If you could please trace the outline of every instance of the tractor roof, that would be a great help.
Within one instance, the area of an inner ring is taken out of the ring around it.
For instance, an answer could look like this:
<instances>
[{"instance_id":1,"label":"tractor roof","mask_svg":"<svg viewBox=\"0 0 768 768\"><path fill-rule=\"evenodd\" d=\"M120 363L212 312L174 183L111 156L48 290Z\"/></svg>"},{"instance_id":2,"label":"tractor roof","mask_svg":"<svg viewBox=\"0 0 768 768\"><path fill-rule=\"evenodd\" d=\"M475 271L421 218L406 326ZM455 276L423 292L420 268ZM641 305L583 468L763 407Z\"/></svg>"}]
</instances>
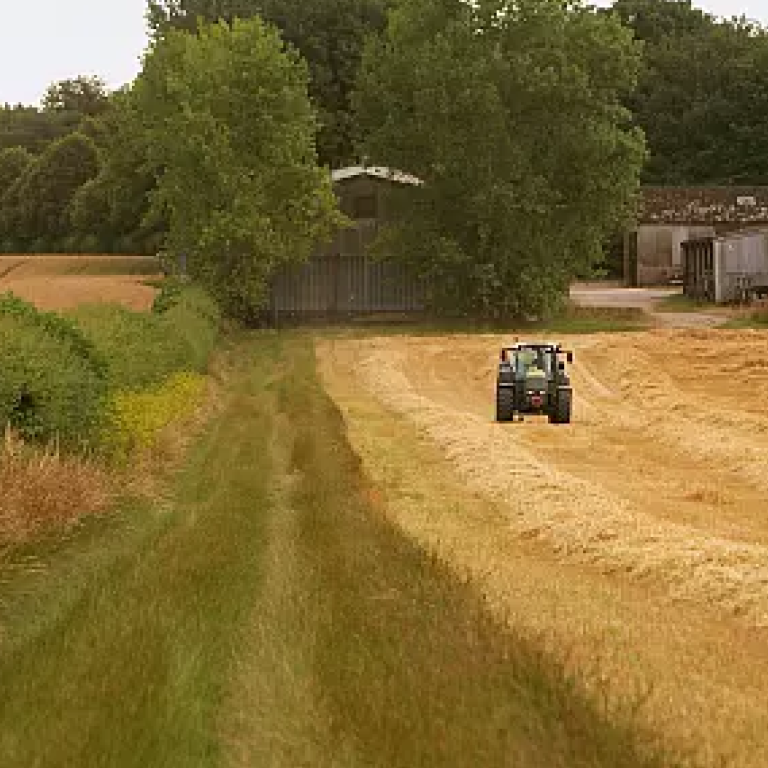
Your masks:
<instances>
[{"instance_id":1,"label":"tractor roof","mask_svg":"<svg viewBox=\"0 0 768 768\"><path fill-rule=\"evenodd\" d=\"M537 342L518 342L505 348L511 350L538 349L552 350L556 351L560 349L560 343L535 341Z\"/></svg>"}]
</instances>

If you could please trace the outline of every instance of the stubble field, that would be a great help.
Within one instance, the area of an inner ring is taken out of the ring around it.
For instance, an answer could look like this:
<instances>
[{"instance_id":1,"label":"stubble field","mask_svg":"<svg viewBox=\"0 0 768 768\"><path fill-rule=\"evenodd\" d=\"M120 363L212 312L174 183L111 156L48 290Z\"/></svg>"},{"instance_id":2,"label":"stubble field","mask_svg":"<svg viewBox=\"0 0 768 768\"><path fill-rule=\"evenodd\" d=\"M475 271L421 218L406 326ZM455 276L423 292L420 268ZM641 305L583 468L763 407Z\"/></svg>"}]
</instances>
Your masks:
<instances>
[{"instance_id":1,"label":"stubble field","mask_svg":"<svg viewBox=\"0 0 768 768\"><path fill-rule=\"evenodd\" d=\"M768 334L756 331L658 330L640 333L573 337L574 424L553 427L540 418L503 426L493 422L493 390L498 348L510 338L497 336L325 340L317 347L326 385L345 415L350 439L386 496L386 508L405 531L447 558L481 588L498 612L548 642L601 695L644 700L640 715L649 726L712 764L724 755L740 766L768 765L768 673L768 503Z\"/></svg>"}]
</instances>

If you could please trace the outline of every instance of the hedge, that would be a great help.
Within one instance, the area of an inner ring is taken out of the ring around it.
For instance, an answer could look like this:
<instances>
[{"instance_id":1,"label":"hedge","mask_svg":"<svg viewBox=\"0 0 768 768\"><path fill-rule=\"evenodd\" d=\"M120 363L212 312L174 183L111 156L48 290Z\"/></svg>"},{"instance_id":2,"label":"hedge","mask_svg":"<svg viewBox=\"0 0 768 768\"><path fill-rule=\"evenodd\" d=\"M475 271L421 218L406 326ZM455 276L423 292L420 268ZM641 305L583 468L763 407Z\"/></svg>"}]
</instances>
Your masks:
<instances>
[{"instance_id":1,"label":"hedge","mask_svg":"<svg viewBox=\"0 0 768 768\"><path fill-rule=\"evenodd\" d=\"M77 309L71 315L85 336L106 360L111 388L122 390L136 390L160 383L175 373L185 371L204 371L216 342L219 330L219 315L215 304L199 288L187 287L150 314L136 312L114 305L99 305Z\"/></svg>"},{"instance_id":2,"label":"hedge","mask_svg":"<svg viewBox=\"0 0 768 768\"><path fill-rule=\"evenodd\" d=\"M106 364L92 345L71 323L51 313L42 313L14 296L0 296L0 426L10 425L25 437L43 441L55 439L68 446L80 446L93 442L103 421L108 385Z\"/></svg>"},{"instance_id":3,"label":"hedge","mask_svg":"<svg viewBox=\"0 0 768 768\"><path fill-rule=\"evenodd\" d=\"M164 410L174 410L158 393L157 387L170 383L168 393L181 392L186 400L191 390L179 384L187 379L172 378L180 374L204 371L217 339L219 328L219 316L216 306L201 290L188 286L170 288L154 313L138 313L112 304L81 308L65 317L40 310L10 294L0 297L0 429L9 424L25 437L44 441L56 438L64 446L102 445L110 425L120 429L131 407L138 408L145 401L140 397L128 397L149 389L155 393ZM142 442L133 436L127 442ZM115 402L122 405L115 411Z\"/></svg>"}]
</instances>

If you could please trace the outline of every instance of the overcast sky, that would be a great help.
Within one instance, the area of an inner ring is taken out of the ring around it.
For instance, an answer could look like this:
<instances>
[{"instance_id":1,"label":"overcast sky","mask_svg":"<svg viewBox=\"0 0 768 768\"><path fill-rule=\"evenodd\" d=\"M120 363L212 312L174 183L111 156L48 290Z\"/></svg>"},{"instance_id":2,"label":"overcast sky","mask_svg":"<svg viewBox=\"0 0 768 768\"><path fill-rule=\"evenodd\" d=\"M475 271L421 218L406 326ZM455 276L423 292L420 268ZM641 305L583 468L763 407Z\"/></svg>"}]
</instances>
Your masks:
<instances>
[{"instance_id":1,"label":"overcast sky","mask_svg":"<svg viewBox=\"0 0 768 768\"><path fill-rule=\"evenodd\" d=\"M27 2L5 2L0 19L0 102L37 104L47 86L55 81L79 75L99 75L111 87L117 87L133 79L138 71L140 56L147 43L144 16L145 0L27 0ZM768 24L768 0L698 0L695 4L715 14L729 16L742 14Z\"/></svg>"}]
</instances>

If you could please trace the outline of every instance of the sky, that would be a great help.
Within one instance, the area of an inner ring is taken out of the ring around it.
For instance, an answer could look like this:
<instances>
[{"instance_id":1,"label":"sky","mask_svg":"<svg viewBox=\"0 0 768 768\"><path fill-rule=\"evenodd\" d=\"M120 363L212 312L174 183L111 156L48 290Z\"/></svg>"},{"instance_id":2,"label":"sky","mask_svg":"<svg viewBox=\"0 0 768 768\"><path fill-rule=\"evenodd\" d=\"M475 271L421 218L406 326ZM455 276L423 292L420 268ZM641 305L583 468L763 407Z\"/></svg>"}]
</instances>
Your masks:
<instances>
[{"instance_id":1,"label":"sky","mask_svg":"<svg viewBox=\"0 0 768 768\"><path fill-rule=\"evenodd\" d=\"M53 82L80 75L96 75L102 78L110 88L116 88L132 80L139 71L141 55L147 42L144 14L146 0L27 0L23 2L4 1L4 7L0 16L0 103L38 104L47 86ZM744 15L768 25L768 0L697 0L694 4L714 14L724 16Z\"/></svg>"}]
</instances>

